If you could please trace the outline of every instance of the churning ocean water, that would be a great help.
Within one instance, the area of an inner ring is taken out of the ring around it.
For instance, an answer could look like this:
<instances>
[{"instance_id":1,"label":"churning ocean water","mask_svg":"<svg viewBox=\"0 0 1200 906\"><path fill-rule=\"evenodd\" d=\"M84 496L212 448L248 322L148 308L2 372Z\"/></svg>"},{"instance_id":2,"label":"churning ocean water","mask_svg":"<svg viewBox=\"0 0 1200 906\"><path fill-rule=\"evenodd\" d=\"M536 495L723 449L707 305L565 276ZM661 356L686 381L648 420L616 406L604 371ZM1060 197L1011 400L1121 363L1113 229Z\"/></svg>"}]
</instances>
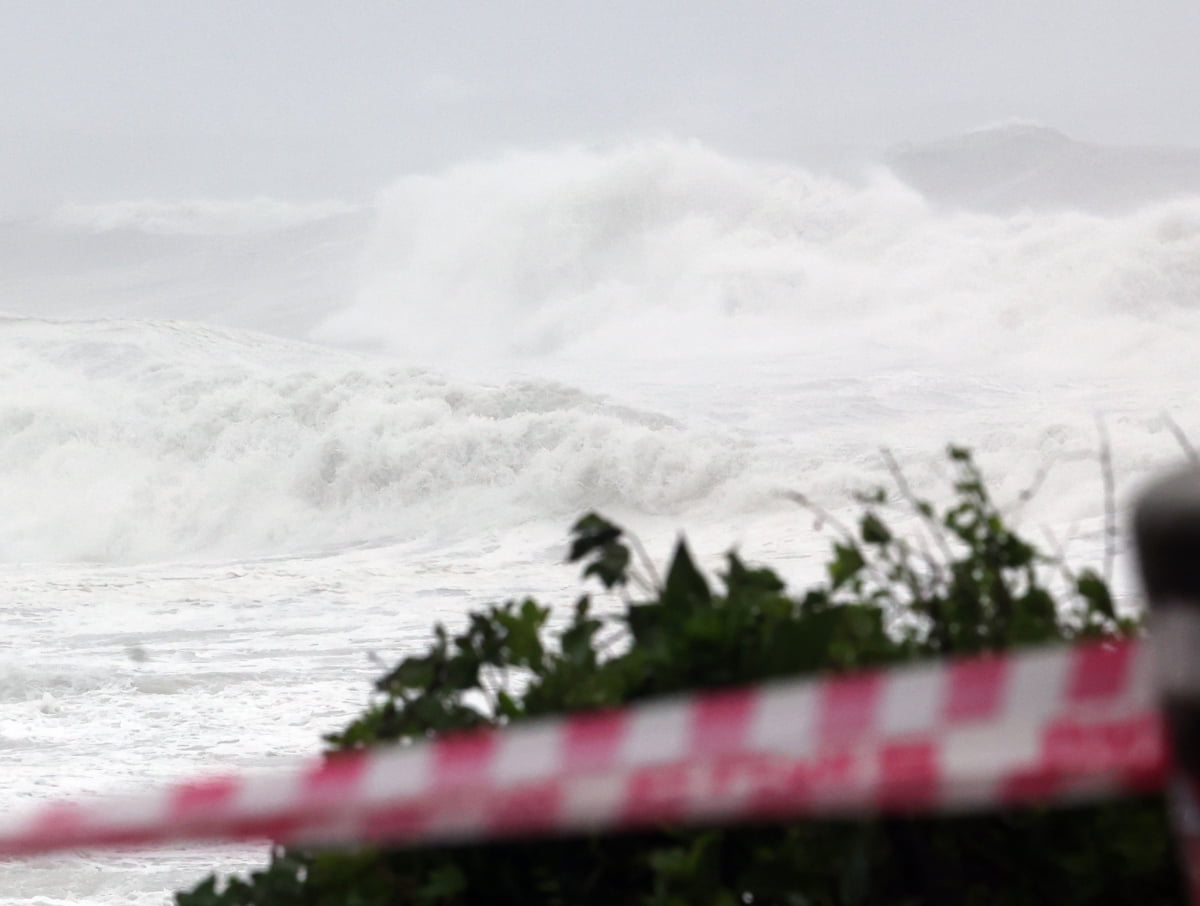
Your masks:
<instances>
[{"instance_id":1,"label":"churning ocean water","mask_svg":"<svg viewBox=\"0 0 1200 906\"><path fill-rule=\"evenodd\" d=\"M380 663L423 645L435 620L453 622L472 606L526 592L566 605L579 587L562 560L567 526L589 508L617 517L661 557L681 528L709 563L732 544L799 583L817 574L828 539L782 492L796 489L835 512L850 508L850 492L887 480L879 449L891 449L921 493L940 493L946 442L973 446L1006 501L1046 473L1020 518L1033 535L1094 563L1104 547L1101 427L1108 434L1121 501L1150 473L1181 458L1178 429L1200 442L1194 363L1200 344L1200 167L1189 153L1089 148L1044 129L1008 127L896 153L887 165L839 175L725 156L701 145L660 141L611 149L516 153L401 178L369 203L294 204L273 199L160 200L66 207L0 223L0 625L0 740L6 809L44 798L136 788L199 772L260 769L318 751L320 733L339 727L363 706ZM262 861L265 847L220 846L84 853L0 863L0 902L17 904L158 904L211 870L241 871Z\"/></svg>"}]
</instances>

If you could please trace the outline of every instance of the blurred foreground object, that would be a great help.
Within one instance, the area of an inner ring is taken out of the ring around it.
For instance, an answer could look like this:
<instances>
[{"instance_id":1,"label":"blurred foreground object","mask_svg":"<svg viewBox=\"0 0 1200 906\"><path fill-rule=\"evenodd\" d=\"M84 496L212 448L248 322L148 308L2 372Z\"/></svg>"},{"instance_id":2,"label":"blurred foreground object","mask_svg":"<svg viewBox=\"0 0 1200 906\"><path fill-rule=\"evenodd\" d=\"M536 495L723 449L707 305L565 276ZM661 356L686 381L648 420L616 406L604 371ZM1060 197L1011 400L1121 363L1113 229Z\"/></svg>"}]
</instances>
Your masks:
<instances>
[{"instance_id":1,"label":"blurred foreground object","mask_svg":"<svg viewBox=\"0 0 1200 906\"><path fill-rule=\"evenodd\" d=\"M1158 682L1162 698L1174 775L1168 790L1172 815L1179 841L1188 890L1193 904L1200 904L1200 469L1192 467L1161 479L1145 491L1135 510L1135 532L1143 582L1151 611L1151 626Z\"/></svg>"}]
</instances>

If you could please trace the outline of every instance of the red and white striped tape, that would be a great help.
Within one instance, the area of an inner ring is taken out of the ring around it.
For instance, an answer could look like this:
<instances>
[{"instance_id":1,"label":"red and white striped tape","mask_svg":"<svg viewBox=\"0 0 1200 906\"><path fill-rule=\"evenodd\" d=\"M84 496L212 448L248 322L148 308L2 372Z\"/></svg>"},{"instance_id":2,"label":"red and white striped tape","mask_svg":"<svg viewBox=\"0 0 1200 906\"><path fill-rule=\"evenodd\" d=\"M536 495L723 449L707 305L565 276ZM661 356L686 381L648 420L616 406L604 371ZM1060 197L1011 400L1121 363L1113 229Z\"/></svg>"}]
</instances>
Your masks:
<instances>
[{"instance_id":1,"label":"red and white striped tape","mask_svg":"<svg viewBox=\"0 0 1200 906\"><path fill-rule=\"evenodd\" d=\"M402 844L642 826L666 822L705 822L890 811L942 811L1105 796L1162 788L1166 757L1147 644L1121 641L974 659L705 694L405 746L347 753L268 776L218 777L178 784L158 793L84 804L56 803L0 820L0 856L69 848L147 845L185 839L272 839L283 843L336 844L375 841Z\"/></svg>"}]
</instances>

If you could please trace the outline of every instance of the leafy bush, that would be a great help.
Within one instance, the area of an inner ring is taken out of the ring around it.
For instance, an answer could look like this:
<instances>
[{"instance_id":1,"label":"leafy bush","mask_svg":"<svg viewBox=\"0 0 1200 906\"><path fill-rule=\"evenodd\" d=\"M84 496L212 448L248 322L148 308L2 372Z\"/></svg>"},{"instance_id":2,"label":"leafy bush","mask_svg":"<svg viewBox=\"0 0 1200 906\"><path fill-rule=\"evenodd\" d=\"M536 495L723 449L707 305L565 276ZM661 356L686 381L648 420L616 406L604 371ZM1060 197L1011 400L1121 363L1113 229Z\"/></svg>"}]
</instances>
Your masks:
<instances>
[{"instance_id":1,"label":"leafy bush","mask_svg":"<svg viewBox=\"0 0 1200 906\"><path fill-rule=\"evenodd\" d=\"M577 600L569 620L551 622L551 610L528 598L472 613L462 633L452 636L440 625L427 652L405 658L376 683L377 698L362 716L326 739L337 750L634 701L679 691L995 650L1034 643L1131 633L1136 625L1116 613L1105 581L1091 570L1073 576L1007 525L967 451L950 448L955 477L951 502L942 510L914 497L898 475L899 498L918 517L924 539L909 540L888 525L889 495L881 490L861 496L863 510L855 528L839 531L824 580L795 598L776 575L729 554L718 587L702 574L681 539L662 580L634 542L605 519L592 514L576 523L570 559L584 564L584 575L619 593L622 606L615 614L597 614L588 595ZM656 906L919 904L1180 903L1164 809L1157 796L1066 810L1031 810L948 818L898 817L715 828L663 827L637 833L391 850L368 848L334 852L276 849L267 868L245 880L211 878L176 899L179 906L392 906L396 904L501 904L582 906L639 903Z\"/></svg>"}]
</instances>

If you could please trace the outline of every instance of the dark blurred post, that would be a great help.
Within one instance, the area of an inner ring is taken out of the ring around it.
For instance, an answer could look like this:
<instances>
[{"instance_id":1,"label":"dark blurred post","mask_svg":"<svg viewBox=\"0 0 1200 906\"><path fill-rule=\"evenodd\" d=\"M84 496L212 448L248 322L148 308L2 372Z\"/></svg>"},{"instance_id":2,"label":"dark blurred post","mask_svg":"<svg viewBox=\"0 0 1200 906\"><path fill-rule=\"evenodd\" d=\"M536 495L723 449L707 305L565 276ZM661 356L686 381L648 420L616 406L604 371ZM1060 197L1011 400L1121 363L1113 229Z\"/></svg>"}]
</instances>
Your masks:
<instances>
[{"instance_id":1,"label":"dark blurred post","mask_svg":"<svg viewBox=\"0 0 1200 906\"><path fill-rule=\"evenodd\" d=\"M1155 661L1173 759L1173 778L1168 793L1192 904L1200 904L1200 469L1192 468L1156 482L1143 495L1135 511L1135 532L1143 582L1151 609L1151 636L1155 649Z\"/></svg>"}]
</instances>

